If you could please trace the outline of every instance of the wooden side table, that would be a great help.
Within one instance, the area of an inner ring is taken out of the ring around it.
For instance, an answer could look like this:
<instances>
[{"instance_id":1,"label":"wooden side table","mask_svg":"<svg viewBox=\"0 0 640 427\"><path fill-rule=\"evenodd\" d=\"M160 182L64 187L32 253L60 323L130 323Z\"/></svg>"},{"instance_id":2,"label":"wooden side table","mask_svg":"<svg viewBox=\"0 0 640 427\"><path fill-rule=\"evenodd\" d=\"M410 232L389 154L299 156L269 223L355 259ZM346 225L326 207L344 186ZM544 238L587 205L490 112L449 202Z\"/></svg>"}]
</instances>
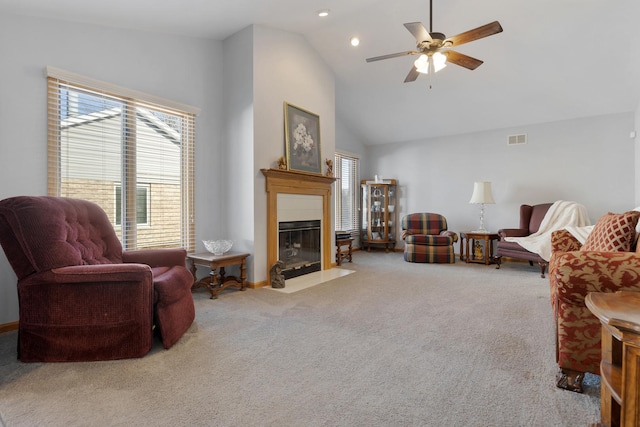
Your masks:
<instances>
[{"instance_id":1,"label":"wooden side table","mask_svg":"<svg viewBox=\"0 0 640 427\"><path fill-rule=\"evenodd\" d=\"M339 267L344 259L348 260L348 262L352 262L352 246L353 238L344 238L342 239L336 239L336 245L337 249L336 256L336 263ZM346 245L347 249L341 249Z\"/></svg>"},{"instance_id":2,"label":"wooden side table","mask_svg":"<svg viewBox=\"0 0 640 427\"><path fill-rule=\"evenodd\" d=\"M496 233L486 233L474 231L469 231L465 232L460 232L460 257L461 261L477 263L483 263L487 265L495 263L495 260L493 250L493 241L499 240L499 235ZM476 257L471 251L474 247L476 241L483 242L483 257ZM466 242L466 253L465 250L465 240Z\"/></svg>"},{"instance_id":3,"label":"wooden side table","mask_svg":"<svg viewBox=\"0 0 640 427\"><path fill-rule=\"evenodd\" d=\"M585 300L586 306L600 321L602 325L602 358L600 367L601 375L601 421L604 426L624 426L628 427L640 425L640 292L620 291L615 293L589 293Z\"/></svg>"},{"instance_id":4,"label":"wooden side table","mask_svg":"<svg viewBox=\"0 0 640 427\"><path fill-rule=\"evenodd\" d=\"M191 264L191 271L194 278L194 282L191 289L193 290L202 287L209 289L211 295L210 299L217 299L217 294L231 285L238 288L242 291L246 291L246 258L251 254L238 252L228 252L222 255L215 255L209 252L200 253L188 254L187 257ZM233 276L226 276L224 268L233 265L240 265L240 278ZM196 274L198 265L210 267L210 273L208 276L198 280Z\"/></svg>"}]
</instances>

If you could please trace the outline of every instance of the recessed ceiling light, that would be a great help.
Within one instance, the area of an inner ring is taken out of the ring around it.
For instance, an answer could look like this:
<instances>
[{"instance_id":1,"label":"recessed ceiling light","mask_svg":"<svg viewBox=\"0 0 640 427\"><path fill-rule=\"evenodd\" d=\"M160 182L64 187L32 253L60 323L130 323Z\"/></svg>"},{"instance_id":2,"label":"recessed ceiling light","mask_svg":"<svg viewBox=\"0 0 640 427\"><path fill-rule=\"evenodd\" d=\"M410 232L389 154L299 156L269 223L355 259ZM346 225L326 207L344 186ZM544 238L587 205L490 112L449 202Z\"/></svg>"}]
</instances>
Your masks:
<instances>
[{"instance_id":1,"label":"recessed ceiling light","mask_svg":"<svg viewBox=\"0 0 640 427\"><path fill-rule=\"evenodd\" d=\"M355 47L359 45L360 44L360 40L359 38L354 36L355 37L352 37L350 41L351 45Z\"/></svg>"},{"instance_id":2,"label":"recessed ceiling light","mask_svg":"<svg viewBox=\"0 0 640 427\"><path fill-rule=\"evenodd\" d=\"M319 17L325 17L329 15L329 9L324 9L317 12L317 13Z\"/></svg>"}]
</instances>

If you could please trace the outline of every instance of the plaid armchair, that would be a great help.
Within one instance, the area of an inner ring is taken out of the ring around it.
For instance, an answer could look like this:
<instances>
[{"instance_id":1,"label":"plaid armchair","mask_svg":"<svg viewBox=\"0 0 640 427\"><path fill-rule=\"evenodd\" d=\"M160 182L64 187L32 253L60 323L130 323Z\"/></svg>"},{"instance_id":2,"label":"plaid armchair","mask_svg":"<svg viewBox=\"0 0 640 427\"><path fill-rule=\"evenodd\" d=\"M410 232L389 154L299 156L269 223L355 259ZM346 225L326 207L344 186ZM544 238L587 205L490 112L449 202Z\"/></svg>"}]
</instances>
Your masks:
<instances>
[{"instance_id":1,"label":"plaid armchair","mask_svg":"<svg viewBox=\"0 0 640 427\"><path fill-rule=\"evenodd\" d=\"M402 220L402 237L405 242L404 249L404 259L408 262L435 263L455 263L454 243L458 241L458 236L455 232L447 231L447 222L445 217L439 214L433 213L414 213L405 216Z\"/></svg>"}]
</instances>

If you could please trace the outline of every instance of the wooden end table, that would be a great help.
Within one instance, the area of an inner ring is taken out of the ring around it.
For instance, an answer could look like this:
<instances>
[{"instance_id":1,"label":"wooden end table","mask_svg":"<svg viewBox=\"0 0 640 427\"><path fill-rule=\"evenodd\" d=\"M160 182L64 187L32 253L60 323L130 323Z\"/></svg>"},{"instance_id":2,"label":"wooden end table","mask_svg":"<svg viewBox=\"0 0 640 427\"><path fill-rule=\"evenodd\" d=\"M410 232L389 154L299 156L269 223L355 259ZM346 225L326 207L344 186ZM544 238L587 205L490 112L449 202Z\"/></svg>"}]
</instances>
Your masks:
<instances>
[{"instance_id":1,"label":"wooden end table","mask_svg":"<svg viewBox=\"0 0 640 427\"><path fill-rule=\"evenodd\" d=\"M336 262L337 266L341 266L342 260L348 260L348 262L352 262L352 246L353 238L346 238L342 239L336 239L336 245L337 249L336 256ZM347 247L347 249L342 249L343 245Z\"/></svg>"},{"instance_id":2,"label":"wooden end table","mask_svg":"<svg viewBox=\"0 0 640 427\"><path fill-rule=\"evenodd\" d=\"M640 292L624 291L620 291L613 293L589 293L585 299L586 306L601 322L602 357L600 366L601 378L601 421L603 426L613 426L634 427L640 425L640 371L639 367L640 355Z\"/></svg>"},{"instance_id":3,"label":"wooden end table","mask_svg":"<svg viewBox=\"0 0 640 427\"><path fill-rule=\"evenodd\" d=\"M188 254L187 257L191 264L191 271L194 278L194 282L192 286L192 290L203 287L209 290L211 294L210 299L217 299L218 293L230 286L234 286L238 288L242 291L246 291L246 258L251 254L239 252L228 252L222 255L215 255L209 252ZM240 278L233 276L226 276L224 268L233 265L240 265ZM198 265L211 268L208 276L198 280L196 274Z\"/></svg>"},{"instance_id":4,"label":"wooden end table","mask_svg":"<svg viewBox=\"0 0 640 427\"><path fill-rule=\"evenodd\" d=\"M466 261L466 263L483 263L487 265L495 263L495 260L493 250L493 241L499 240L499 235L496 233L473 231L469 231L465 232L460 232L460 257L461 261ZM483 251L483 257L479 258L470 252L473 248L476 241L484 242ZM466 253L465 250L465 240L466 242ZM473 243L470 250L470 243Z\"/></svg>"}]
</instances>

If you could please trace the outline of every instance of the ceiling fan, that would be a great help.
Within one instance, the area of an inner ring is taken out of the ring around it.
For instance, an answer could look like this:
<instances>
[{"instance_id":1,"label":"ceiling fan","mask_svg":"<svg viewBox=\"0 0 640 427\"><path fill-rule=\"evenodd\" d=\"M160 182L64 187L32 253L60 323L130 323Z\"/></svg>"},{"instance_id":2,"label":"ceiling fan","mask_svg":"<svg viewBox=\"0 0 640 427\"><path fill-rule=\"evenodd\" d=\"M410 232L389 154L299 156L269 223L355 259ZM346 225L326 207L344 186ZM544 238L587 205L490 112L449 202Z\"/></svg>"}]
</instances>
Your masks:
<instances>
[{"instance_id":1,"label":"ceiling fan","mask_svg":"<svg viewBox=\"0 0 640 427\"><path fill-rule=\"evenodd\" d=\"M365 59L370 62L410 55L420 55L404 80L405 83L415 81L420 73L433 74L446 66L446 61L471 70L475 69L484 62L480 60L449 49L451 48L502 32L503 30L499 22L495 21L477 28L459 34L448 38L443 33L433 32L432 25L433 17L432 0L430 0L430 14L429 33L421 22L405 23L404 25L407 29L416 39L416 49Z\"/></svg>"}]
</instances>

